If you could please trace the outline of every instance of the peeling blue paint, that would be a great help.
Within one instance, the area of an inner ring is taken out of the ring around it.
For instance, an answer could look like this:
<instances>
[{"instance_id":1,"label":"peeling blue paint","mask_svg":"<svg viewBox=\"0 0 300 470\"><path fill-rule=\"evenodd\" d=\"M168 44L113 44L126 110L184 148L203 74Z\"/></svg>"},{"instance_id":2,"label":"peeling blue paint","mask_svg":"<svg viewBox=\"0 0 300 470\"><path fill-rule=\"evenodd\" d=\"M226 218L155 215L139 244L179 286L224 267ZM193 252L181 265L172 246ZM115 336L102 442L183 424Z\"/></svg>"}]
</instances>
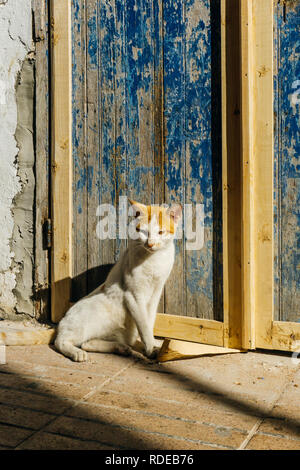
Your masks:
<instances>
[{"instance_id":1,"label":"peeling blue paint","mask_svg":"<svg viewBox=\"0 0 300 470\"><path fill-rule=\"evenodd\" d=\"M275 270L275 320L294 321L299 320L300 304L300 166L300 105L293 100L293 95L300 87L294 84L300 80L300 2L286 2L286 5L278 4L275 8L275 23L274 46L275 53L274 64L274 90L275 94L274 101L275 121L274 176L275 174L274 185L275 189L274 202Z\"/></svg>"},{"instance_id":2,"label":"peeling blue paint","mask_svg":"<svg viewBox=\"0 0 300 470\"><path fill-rule=\"evenodd\" d=\"M205 246L200 252L186 252L182 242L176 242L177 261L165 294L167 309L173 313L184 314L222 320L222 287L218 288L218 295L216 300L216 262L221 273L221 244L216 245L214 231L222 229L222 221L215 221L214 204L215 192L221 190L221 173L213 175L212 126L212 42L221 40L219 33L211 30L211 14L220 10L219 0L161 0L154 2L143 0L112 1L94 0L88 3L84 0L72 0L73 72L73 151L74 173L74 205L77 209L74 233L77 257L84 253L74 271L83 271L83 259L88 260L89 244L96 245L89 230L97 203L109 202L117 206L119 195L125 195L146 202L164 202L203 203L205 207ZM96 247L99 264L113 261L123 245L119 239ZM218 313L213 312L216 301L219 305Z\"/></svg>"},{"instance_id":3,"label":"peeling blue paint","mask_svg":"<svg viewBox=\"0 0 300 470\"><path fill-rule=\"evenodd\" d=\"M96 16L94 16L90 18L88 22L89 34L88 49L88 53L90 57L90 64L97 66L97 60L98 42L97 31L97 27L96 20L97 22Z\"/></svg>"}]
</instances>

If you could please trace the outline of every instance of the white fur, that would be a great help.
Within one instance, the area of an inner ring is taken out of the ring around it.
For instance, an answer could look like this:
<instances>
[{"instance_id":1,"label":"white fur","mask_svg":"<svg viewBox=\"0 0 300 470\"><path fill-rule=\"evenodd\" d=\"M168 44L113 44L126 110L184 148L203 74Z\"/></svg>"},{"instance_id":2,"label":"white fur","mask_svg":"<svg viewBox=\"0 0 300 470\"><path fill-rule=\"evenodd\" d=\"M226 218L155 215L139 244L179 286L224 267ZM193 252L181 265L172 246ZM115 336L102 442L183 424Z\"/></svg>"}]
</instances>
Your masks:
<instances>
[{"instance_id":1,"label":"white fur","mask_svg":"<svg viewBox=\"0 0 300 470\"><path fill-rule=\"evenodd\" d=\"M75 361L87 361L87 351L130 353L130 347L134 345L139 335L144 345L146 355L151 358L155 352L156 343L153 335L153 331L158 305L164 285L173 267L175 251L173 241L174 236L158 235L159 230L156 220L152 222L148 232L145 226L136 240L131 240L127 249L113 268L104 284L71 307L59 324L55 345L58 350ZM151 251L148 244L151 238Z\"/></svg>"}]
</instances>

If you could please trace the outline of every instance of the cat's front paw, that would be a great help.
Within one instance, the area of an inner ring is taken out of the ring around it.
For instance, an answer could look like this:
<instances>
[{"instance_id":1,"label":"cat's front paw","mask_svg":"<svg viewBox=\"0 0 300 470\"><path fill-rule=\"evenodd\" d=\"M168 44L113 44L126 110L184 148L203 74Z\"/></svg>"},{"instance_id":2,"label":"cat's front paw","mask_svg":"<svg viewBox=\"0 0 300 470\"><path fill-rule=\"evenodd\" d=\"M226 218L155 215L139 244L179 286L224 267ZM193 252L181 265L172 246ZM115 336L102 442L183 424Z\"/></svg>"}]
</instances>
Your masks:
<instances>
[{"instance_id":1,"label":"cat's front paw","mask_svg":"<svg viewBox=\"0 0 300 470\"><path fill-rule=\"evenodd\" d=\"M87 352L82 350L77 350L72 356L73 361L78 362L86 362L88 360L88 356Z\"/></svg>"},{"instance_id":2,"label":"cat's front paw","mask_svg":"<svg viewBox=\"0 0 300 470\"><path fill-rule=\"evenodd\" d=\"M115 353L125 356L127 356L131 355L132 351L130 347L131 346L129 346L125 344L118 344L115 349Z\"/></svg>"},{"instance_id":3,"label":"cat's front paw","mask_svg":"<svg viewBox=\"0 0 300 470\"><path fill-rule=\"evenodd\" d=\"M145 355L146 355L148 359L152 360L156 360L159 352L160 351L160 347L158 347L154 346L151 350L147 350L145 351Z\"/></svg>"}]
</instances>

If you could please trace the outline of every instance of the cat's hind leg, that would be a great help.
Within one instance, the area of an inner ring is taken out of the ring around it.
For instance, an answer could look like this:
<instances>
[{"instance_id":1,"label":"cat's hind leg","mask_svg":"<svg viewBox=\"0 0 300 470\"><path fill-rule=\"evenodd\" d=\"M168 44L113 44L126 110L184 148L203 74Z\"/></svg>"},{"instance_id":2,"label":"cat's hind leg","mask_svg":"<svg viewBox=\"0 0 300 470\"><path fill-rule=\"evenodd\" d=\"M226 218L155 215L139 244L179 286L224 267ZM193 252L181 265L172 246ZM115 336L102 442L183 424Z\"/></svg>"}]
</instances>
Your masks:
<instances>
[{"instance_id":1,"label":"cat's hind leg","mask_svg":"<svg viewBox=\"0 0 300 470\"><path fill-rule=\"evenodd\" d=\"M115 353L123 355L131 355L131 348L125 344L120 343L116 341L108 341L96 338L95 338L85 342L81 346L82 349L86 351L92 352L111 353Z\"/></svg>"},{"instance_id":2,"label":"cat's hind leg","mask_svg":"<svg viewBox=\"0 0 300 470\"><path fill-rule=\"evenodd\" d=\"M78 348L69 340L63 339L58 337L55 341L55 346L61 353L67 357L71 358L74 361L78 362L82 362L87 361L88 357L88 356L87 352L83 350Z\"/></svg>"}]
</instances>

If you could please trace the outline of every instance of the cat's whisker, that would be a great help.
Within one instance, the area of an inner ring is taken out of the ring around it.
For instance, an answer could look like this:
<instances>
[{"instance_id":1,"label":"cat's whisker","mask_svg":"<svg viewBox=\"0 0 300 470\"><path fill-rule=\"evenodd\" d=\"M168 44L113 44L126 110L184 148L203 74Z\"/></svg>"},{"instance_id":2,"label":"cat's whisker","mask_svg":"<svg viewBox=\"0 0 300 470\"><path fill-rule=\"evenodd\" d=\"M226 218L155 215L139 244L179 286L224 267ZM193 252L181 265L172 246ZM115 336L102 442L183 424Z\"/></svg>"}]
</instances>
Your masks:
<instances>
[{"instance_id":1,"label":"cat's whisker","mask_svg":"<svg viewBox=\"0 0 300 470\"><path fill-rule=\"evenodd\" d=\"M142 245L145 250L151 254L153 253L153 250L148 249L145 245Z\"/></svg>"}]
</instances>

